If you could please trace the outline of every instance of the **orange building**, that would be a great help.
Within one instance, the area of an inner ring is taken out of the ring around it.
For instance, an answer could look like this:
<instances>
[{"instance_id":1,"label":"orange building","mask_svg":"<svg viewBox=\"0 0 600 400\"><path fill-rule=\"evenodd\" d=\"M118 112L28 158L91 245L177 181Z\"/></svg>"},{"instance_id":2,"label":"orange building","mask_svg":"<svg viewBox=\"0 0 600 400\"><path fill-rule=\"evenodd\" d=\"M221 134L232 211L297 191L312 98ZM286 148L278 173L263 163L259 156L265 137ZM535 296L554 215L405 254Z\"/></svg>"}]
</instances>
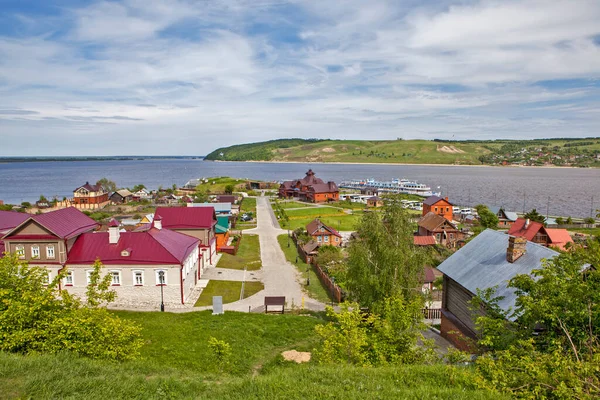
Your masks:
<instances>
[{"instance_id":1,"label":"orange building","mask_svg":"<svg viewBox=\"0 0 600 400\"><path fill-rule=\"evenodd\" d=\"M339 232L323 223L319 219L315 219L310 223L306 227L308 235L311 236L312 240L317 243L318 246L328 245L335 246L341 246L342 242L342 238Z\"/></svg>"},{"instance_id":2,"label":"orange building","mask_svg":"<svg viewBox=\"0 0 600 400\"><path fill-rule=\"evenodd\" d=\"M321 178L316 178L312 168L308 170L304 178L292 181L286 181L281 184L279 188L279 196L283 198L295 198L299 200L317 203L339 200L339 189L334 181L330 181L326 183Z\"/></svg>"},{"instance_id":3,"label":"orange building","mask_svg":"<svg viewBox=\"0 0 600 400\"><path fill-rule=\"evenodd\" d=\"M423 203L422 217L426 215L430 212L432 212L445 218L446 220L451 221L453 220L453 204L448 201L448 197L443 198L436 196L429 196Z\"/></svg>"},{"instance_id":4,"label":"orange building","mask_svg":"<svg viewBox=\"0 0 600 400\"><path fill-rule=\"evenodd\" d=\"M73 193L74 193L73 203L77 206L84 206L84 208L87 204L91 208L95 208L92 206L107 202L109 198L108 194L100 184L92 185L86 182L86 184L75 189Z\"/></svg>"}]
</instances>

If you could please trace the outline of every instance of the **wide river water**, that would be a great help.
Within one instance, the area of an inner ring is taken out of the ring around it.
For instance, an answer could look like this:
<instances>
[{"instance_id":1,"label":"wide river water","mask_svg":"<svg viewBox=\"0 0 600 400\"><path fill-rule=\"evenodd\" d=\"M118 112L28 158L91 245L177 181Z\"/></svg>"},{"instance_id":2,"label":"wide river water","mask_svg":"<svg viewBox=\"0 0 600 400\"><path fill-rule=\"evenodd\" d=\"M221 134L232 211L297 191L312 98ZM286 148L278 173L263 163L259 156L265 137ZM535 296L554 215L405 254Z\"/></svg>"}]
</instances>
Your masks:
<instances>
[{"instance_id":1,"label":"wide river water","mask_svg":"<svg viewBox=\"0 0 600 400\"><path fill-rule=\"evenodd\" d=\"M174 183L180 186L193 178L224 176L262 180L289 180L302 177L309 168L313 169L318 177L339 183L343 180L370 178L381 180L390 180L394 178L405 178L427 184L435 191L440 191L456 204L465 205L485 204L503 206L508 210L520 212L534 208L543 214L569 216L586 217L591 216L591 210L600 208L600 169L439 166L405 165L323 164L216 162L204 161L200 159L151 159L143 160L5 163L0 165L0 199L7 203L34 202L42 193L47 197L71 197L73 189L87 182L95 182L104 176L116 182L119 187L130 187L141 183L150 188L169 187Z\"/></svg>"}]
</instances>

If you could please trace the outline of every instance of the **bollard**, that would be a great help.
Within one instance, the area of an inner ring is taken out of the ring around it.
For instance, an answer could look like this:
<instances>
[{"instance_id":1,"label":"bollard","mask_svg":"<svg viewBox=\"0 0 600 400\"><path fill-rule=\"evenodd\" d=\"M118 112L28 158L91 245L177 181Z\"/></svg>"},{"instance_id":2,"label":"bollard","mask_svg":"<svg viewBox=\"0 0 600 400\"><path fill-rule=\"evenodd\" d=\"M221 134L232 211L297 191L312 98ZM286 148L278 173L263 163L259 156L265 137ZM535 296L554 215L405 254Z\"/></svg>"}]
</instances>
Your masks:
<instances>
[{"instance_id":1,"label":"bollard","mask_svg":"<svg viewBox=\"0 0 600 400\"><path fill-rule=\"evenodd\" d=\"M249 310L248 312L250 313L251 311L251 306L250 305L248 306Z\"/></svg>"}]
</instances>

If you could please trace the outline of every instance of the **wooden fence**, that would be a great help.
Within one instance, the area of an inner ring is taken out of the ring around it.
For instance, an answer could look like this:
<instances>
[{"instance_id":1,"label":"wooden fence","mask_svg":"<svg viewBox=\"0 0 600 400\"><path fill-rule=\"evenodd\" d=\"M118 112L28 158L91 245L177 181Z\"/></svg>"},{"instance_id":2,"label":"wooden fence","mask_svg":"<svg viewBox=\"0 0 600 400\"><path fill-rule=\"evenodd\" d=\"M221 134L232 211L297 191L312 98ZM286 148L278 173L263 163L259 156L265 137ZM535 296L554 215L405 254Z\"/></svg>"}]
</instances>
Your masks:
<instances>
[{"instance_id":1,"label":"wooden fence","mask_svg":"<svg viewBox=\"0 0 600 400\"><path fill-rule=\"evenodd\" d=\"M337 303L341 303L344 299L344 295L340 287L334 283L327 273L317 264L313 265L315 272L319 278L321 282L327 289L330 295Z\"/></svg>"},{"instance_id":2,"label":"wooden fence","mask_svg":"<svg viewBox=\"0 0 600 400\"><path fill-rule=\"evenodd\" d=\"M219 248L219 251L223 253L231 254L232 255L236 255L243 237L243 231L239 230L241 231L231 231L231 235L235 236L236 235L238 236L238 240L231 246L223 246Z\"/></svg>"},{"instance_id":3,"label":"wooden fence","mask_svg":"<svg viewBox=\"0 0 600 400\"><path fill-rule=\"evenodd\" d=\"M441 309L437 308L424 308L422 310L424 318L430 320L441 319Z\"/></svg>"}]
</instances>

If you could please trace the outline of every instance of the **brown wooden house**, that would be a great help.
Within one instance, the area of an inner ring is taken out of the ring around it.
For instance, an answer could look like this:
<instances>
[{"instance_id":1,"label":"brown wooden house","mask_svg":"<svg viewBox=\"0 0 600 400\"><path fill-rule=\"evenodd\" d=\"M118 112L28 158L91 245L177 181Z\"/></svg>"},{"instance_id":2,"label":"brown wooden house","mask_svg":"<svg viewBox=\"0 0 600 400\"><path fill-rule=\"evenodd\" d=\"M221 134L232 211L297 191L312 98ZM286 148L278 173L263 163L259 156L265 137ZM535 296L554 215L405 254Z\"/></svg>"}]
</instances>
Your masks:
<instances>
[{"instance_id":1,"label":"brown wooden house","mask_svg":"<svg viewBox=\"0 0 600 400\"><path fill-rule=\"evenodd\" d=\"M374 196L367 199L367 207L372 208L376 208L381 207L384 205L384 201L380 197Z\"/></svg>"},{"instance_id":2,"label":"brown wooden house","mask_svg":"<svg viewBox=\"0 0 600 400\"><path fill-rule=\"evenodd\" d=\"M430 212L418 220L418 236L431 236L435 238L436 243L451 248L456 247L457 243L463 239L464 239L464 235L457 227L444 217L432 212Z\"/></svg>"},{"instance_id":3,"label":"brown wooden house","mask_svg":"<svg viewBox=\"0 0 600 400\"><path fill-rule=\"evenodd\" d=\"M342 242L342 238L340 234L334 229L324 224L318 219L316 219L307 225L306 229L308 234L319 246L324 245L341 246Z\"/></svg>"},{"instance_id":4,"label":"brown wooden house","mask_svg":"<svg viewBox=\"0 0 600 400\"><path fill-rule=\"evenodd\" d=\"M109 194L104 189L101 185L91 185L88 181L85 184L77 188L73 192L73 202L76 207L81 208L97 208L99 205L108 201Z\"/></svg>"},{"instance_id":5,"label":"brown wooden house","mask_svg":"<svg viewBox=\"0 0 600 400\"><path fill-rule=\"evenodd\" d=\"M292 181L286 181L281 184L279 188L279 196L282 198L295 198L299 200L319 203L339 200L339 189L336 183L332 181L326 183L321 179L316 177L312 169L308 170L304 178Z\"/></svg>"},{"instance_id":6,"label":"brown wooden house","mask_svg":"<svg viewBox=\"0 0 600 400\"><path fill-rule=\"evenodd\" d=\"M429 196L423 203L422 217L431 212L443 217L449 221L453 221L453 204L448 201L448 197L443 198L436 196Z\"/></svg>"}]
</instances>

